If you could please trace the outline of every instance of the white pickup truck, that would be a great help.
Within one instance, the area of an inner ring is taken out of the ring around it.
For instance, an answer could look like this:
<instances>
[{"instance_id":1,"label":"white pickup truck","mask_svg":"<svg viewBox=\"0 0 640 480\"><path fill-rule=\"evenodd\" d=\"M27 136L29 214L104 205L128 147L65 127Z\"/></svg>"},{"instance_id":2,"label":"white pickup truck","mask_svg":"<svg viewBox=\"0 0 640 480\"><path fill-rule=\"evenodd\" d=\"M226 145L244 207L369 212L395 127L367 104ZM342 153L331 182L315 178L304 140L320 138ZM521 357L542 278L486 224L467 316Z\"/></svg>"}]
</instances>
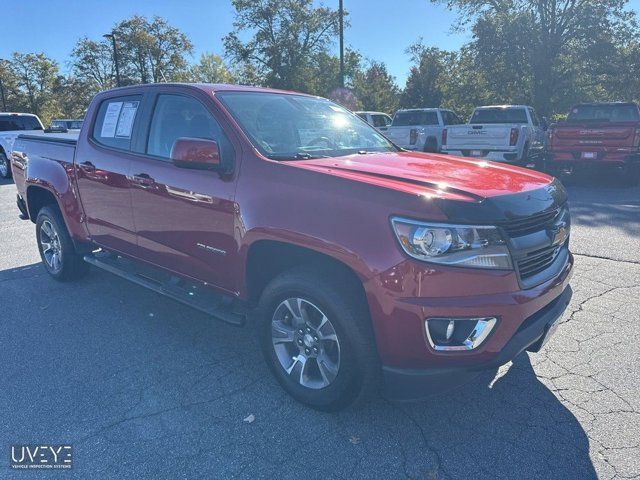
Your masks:
<instances>
[{"instance_id":1,"label":"white pickup truck","mask_svg":"<svg viewBox=\"0 0 640 480\"><path fill-rule=\"evenodd\" d=\"M429 152L437 152L441 151L443 130L446 127L463 123L459 117L453 111L439 108L422 108L418 109L409 109L397 111L390 126L385 129L381 129L385 135L397 145L405 149Z\"/></svg>"},{"instance_id":2,"label":"white pickup truck","mask_svg":"<svg viewBox=\"0 0 640 480\"><path fill-rule=\"evenodd\" d=\"M442 151L449 154L467 157L473 157L502 162L525 165L536 160L542 156L544 148L545 134L545 122L541 121L532 107L523 105L506 105L504 106L485 106L476 108L471 117L468 124L450 127L444 131Z\"/></svg>"},{"instance_id":3,"label":"white pickup truck","mask_svg":"<svg viewBox=\"0 0 640 480\"><path fill-rule=\"evenodd\" d=\"M39 118L35 115L23 113L0 113L0 114L0 178L9 178L11 175L11 170L8 158L13 148L13 145L18 135L26 133L32 134L45 131Z\"/></svg>"}]
</instances>

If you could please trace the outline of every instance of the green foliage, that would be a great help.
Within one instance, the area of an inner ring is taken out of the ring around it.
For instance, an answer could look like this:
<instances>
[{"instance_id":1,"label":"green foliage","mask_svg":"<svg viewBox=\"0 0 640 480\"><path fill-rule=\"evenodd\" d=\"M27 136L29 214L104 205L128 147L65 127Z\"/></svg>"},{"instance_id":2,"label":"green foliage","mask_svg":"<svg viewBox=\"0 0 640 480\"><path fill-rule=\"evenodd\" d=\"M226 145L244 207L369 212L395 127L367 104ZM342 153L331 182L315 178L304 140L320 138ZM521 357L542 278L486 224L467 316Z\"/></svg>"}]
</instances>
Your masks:
<instances>
[{"instance_id":1,"label":"green foliage","mask_svg":"<svg viewBox=\"0 0 640 480\"><path fill-rule=\"evenodd\" d=\"M353 77L353 93L361 105L361 108L368 111L378 111L390 113L394 113L397 109L399 100L399 90L395 83L395 78L388 73L386 65L383 63L371 61L369 67L363 71L357 71Z\"/></svg>"},{"instance_id":2,"label":"green foliage","mask_svg":"<svg viewBox=\"0 0 640 480\"><path fill-rule=\"evenodd\" d=\"M235 78L231 71L229 70L220 56L210 53L203 53L200 58L199 62L191 67L190 72L190 80L194 82L209 83L234 83Z\"/></svg>"},{"instance_id":3,"label":"green foliage","mask_svg":"<svg viewBox=\"0 0 640 480\"><path fill-rule=\"evenodd\" d=\"M277 88L306 91L308 86L308 69L321 60L338 31L338 12L326 7L313 7L313 0L232 0L236 13L236 17L233 25L234 29L223 40L227 54L240 70L250 70L254 81ZM250 35L248 40L242 39Z\"/></svg>"}]
</instances>

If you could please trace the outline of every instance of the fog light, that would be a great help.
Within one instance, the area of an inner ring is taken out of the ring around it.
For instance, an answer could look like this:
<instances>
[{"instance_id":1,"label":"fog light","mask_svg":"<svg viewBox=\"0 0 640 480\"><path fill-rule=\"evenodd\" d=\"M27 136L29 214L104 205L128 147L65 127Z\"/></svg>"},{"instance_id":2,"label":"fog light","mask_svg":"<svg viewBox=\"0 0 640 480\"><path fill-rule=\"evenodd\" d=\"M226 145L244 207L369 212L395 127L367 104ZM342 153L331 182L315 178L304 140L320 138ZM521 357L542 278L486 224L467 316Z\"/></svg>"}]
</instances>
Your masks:
<instances>
[{"instance_id":1,"label":"fog light","mask_svg":"<svg viewBox=\"0 0 640 480\"><path fill-rule=\"evenodd\" d=\"M486 339L493 329L498 320L494 317L484 317L480 318L430 318L425 321L425 328L428 341L432 348L437 351L466 351L473 350L480 346Z\"/></svg>"}]
</instances>

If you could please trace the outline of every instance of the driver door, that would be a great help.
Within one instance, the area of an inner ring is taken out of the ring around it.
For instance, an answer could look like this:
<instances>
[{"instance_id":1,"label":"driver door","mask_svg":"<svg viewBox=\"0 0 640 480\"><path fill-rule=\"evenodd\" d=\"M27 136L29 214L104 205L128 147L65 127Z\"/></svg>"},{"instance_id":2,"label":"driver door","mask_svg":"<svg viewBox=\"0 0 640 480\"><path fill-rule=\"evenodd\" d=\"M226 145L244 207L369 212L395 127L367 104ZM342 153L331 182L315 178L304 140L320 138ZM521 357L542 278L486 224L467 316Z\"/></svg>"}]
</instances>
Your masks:
<instances>
[{"instance_id":1,"label":"driver door","mask_svg":"<svg viewBox=\"0 0 640 480\"><path fill-rule=\"evenodd\" d=\"M217 171L197 170L177 167L171 162L170 154L175 140L182 137L211 139L218 143L222 157L235 162L235 149L212 112L196 97L181 93L161 93L155 96L153 111L150 118L148 138L143 153L131 161L131 200L140 256L145 260L168 270L233 291L229 272L238 254L238 246L234 236L234 227L237 215L234 197L237 175L221 176Z\"/></svg>"}]
</instances>

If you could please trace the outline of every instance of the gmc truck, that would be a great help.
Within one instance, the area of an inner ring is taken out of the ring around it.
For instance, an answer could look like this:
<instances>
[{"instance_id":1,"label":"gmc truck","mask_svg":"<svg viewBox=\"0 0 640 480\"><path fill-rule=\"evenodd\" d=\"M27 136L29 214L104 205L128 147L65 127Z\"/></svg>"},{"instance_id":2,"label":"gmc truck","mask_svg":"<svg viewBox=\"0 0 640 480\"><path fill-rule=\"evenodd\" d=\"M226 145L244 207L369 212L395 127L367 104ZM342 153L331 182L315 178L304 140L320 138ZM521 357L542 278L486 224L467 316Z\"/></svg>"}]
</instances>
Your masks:
<instances>
[{"instance_id":1,"label":"gmc truck","mask_svg":"<svg viewBox=\"0 0 640 480\"><path fill-rule=\"evenodd\" d=\"M491 160L524 166L532 162L539 164L543 154L545 137L544 122L540 120L533 108L525 105L507 105L505 106L489 106L479 107L474 110L468 124L450 127L443 132L442 141L442 151L449 154Z\"/></svg>"},{"instance_id":2,"label":"gmc truck","mask_svg":"<svg viewBox=\"0 0 640 480\"><path fill-rule=\"evenodd\" d=\"M23 113L0 113L0 178L10 178L11 172L9 157L15 140L19 134L24 132L37 133L43 131L44 128L39 118L35 115Z\"/></svg>"},{"instance_id":3,"label":"gmc truck","mask_svg":"<svg viewBox=\"0 0 640 480\"><path fill-rule=\"evenodd\" d=\"M383 130L385 135L397 145L405 149L426 152L441 152L443 131L447 126L464 123L453 111L437 108L422 108L420 109L410 109L397 111L390 126Z\"/></svg>"},{"instance_id":4,"label":"gmc truck","mask_svg":"<svg viewBox=\"0 0 640 480\"><path fill-rule=\"evenodd\" d=\"M553 126L550 131L549 147L546 162L546 170L556 175L566 170L593 170L618 171L627 183L634 184L640 180L640 114L638 105L631 103L595 103L575 105L570 111L566 120Z\"/></svg>"},{"instance_id":5,"label":"gmc truck","mask_svg":"<svg viewBox=\"0 0 640 480\"><path fill-rule=\"evenodd\" d=\"M73 280L86 274L90 264L235 325L248 324L257 335L267 364L280 385L297 400L320 410L335 411L369 396L381 386L389 398L415 399L462 384L483 370L497 368L524 351L537 352L553 332L571 296L570 279L574 262L568 246L571 225L564 186L546 174L499 164L401 150L351 112L327 100L298 93L243 86L198 84L159 84L118 88L98 94L91 104L78 139L57 135L19 136L11 157L21 215L35 223L35 237L45 270L56 280Z\"/></svg>"}]
</instances>

